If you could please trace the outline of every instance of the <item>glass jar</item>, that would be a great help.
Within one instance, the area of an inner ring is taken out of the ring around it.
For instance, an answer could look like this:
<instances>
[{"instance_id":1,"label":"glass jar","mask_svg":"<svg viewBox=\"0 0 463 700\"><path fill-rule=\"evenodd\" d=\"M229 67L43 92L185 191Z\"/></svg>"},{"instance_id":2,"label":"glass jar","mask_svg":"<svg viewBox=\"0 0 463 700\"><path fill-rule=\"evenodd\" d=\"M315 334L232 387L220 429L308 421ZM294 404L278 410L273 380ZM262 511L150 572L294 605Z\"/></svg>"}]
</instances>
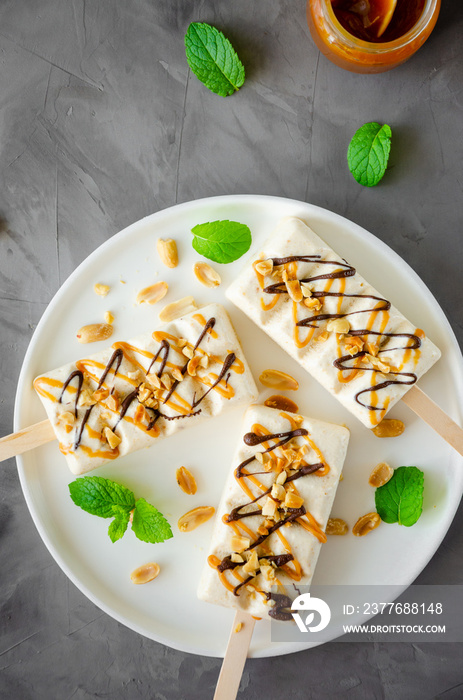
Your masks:
<instances>
[{"instance_id":1,"label":"glass jar","mask_svg":"<svg viewBox=\"0 0 463 700\"><path fill-rule=\"evenodd\" d=\"M331 61L342 68L359 73L377 73L389 70L403 63L415 53L427 39L435 26L441 5L441 0L427 0L421 15L412 29L393 41L377 43L361 40L345 30L336 17L332 7L331 0L307 0L307 15L310 32L316 45L325 56Z\"/></svg>"}]
</instances>

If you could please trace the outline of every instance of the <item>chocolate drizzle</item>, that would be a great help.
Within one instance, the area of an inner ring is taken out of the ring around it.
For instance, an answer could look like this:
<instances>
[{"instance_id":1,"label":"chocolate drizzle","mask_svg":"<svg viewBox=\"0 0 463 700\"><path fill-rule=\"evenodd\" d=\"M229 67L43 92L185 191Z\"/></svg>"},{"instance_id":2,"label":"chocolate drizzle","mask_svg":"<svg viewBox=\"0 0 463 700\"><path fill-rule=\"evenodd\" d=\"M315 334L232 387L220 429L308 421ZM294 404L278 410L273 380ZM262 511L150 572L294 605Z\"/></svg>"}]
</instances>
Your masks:
<instances>
[{"instance_id":1,"label":"chocolate drizzle","mask_svg":"<svg viewBox=\"0 0 463 700\"><path fill-rule=\"evenodd\" d=\"M58 400L59 403L62 403L63 396L68 386L73 380L76 377L78 377L78 385L75 399L74 414L77 419L77 406L80 395L82 388L84 379L83 374L80 370L75 370L77 371L73 371L65 381L63 385L61 393Z\"/></svg>"},{"instance_id":2,"label":"chocolate drizzle","mask_svg":"<svg viewBox=\"0 0 463 700\"><path fill-rule=\"evenodd\" d=\"M97 386L97 391L102 387L107 376L113 367L114 377L115 378L122 362L123 358L123 354L122 350L118 349L114 351L104 369ZM78 448L81 442L84 428L88 421L92 412L93 406L90 406L86 411L84 415L79 429L77 432L73 448L75 450ZM72 373L69 378L71 378L76 373ZM83 373L81 377L83 382ZM77 406L77 399L76 401L76 408Z\"/></svg>"},{"instance_id":3,"label":"chocolate drizzle","mask_svg":"<svg viewBox=\"0 0 463 700\"><path fill-rule=\"evenodd\" d=\"M264 442L271 440L283 438L283 440L278 444L265 451L270 451L275 449L280 445L284 444L289 441L294 437L308 435L308 430L299 428L294 430L280 433L264 435L258 435L254 432L245 433L243 440L247 446L255 446Z\"/></svg>"},{"instance_id":4,"label":"chocolate drizzle","mask_svg":"<svg viewBox=\"0 0 463 700\"><path fill-rule=\"evenodd\" d=\"M101 388L103 385L107 376L113 365L115 365L114 370L114 379L118 372L123 359L123 353L121 349L114 350L114 352L108 362L102 374L97 387L97 390Z\"/></svg>"},{"instance_id":5,"label":"chocolate drizzle","mask_svg":"<svg viewBox=\"0 0 463 700\"><path fill-rule=\"evenodd\" d=\"M146 374L149 374L158 357L162 355L162 359L160 367L157 373L156 373L158 377L161 377L166 365L168 356L170 350L170 346L168 342L164 339L163 339L158 350L154 356L147 370Z\"/></svg>"},{"instance_id":6,"label":"chocolate drizzle","mask_svg":"<svg viewBox=\"0 0 463 700\"><path fill-rule=\"evenodd\" d=\"M314 329L319 328L319 322L334 319L373 313L390 310L392 304L384 298L368 294L347 294L343 292L313 291L311 295L314 299L335 298L358 298L370 300L375 303L367 308L344 313L314 313L296 323L297 327ZM300 255L272 259L274 266L283 265L295 262L303 262L324 265L329 265L341 268L329 273L299 279L300 283L311 283L322 279L330 280L347 278L356 275L356 270L344 260L340 261L322 260L320 255ZM389 379L357 392L354 397L356 402L367 409L373 411L384 411L384 406L374 406L359 399L363 394L380 391L392 385L411 385L417 381L417 375L409 372L391 371L390 375L403 378ZM382 338L406 338L405 344L378 351L378 355L384 352L391 352L395 350L417 350L421 345L421 340L417 335L409 333L400 333L380 332L367 329L350 329L349 336L364 336L373 335ZM380 373L380 369L374 367L346 365L347 360L351 362L366 355L368 351L361 351L353 355L346 355L334 360L333 364L339 371L358 370ZM286 285L283 281L265 287L262 291L268 294L288 294Z\"/></svg>"},{"instance_id":7,"label":"chocolate drizzle","mask_svg":"<svg viewBox=\"0 0 463 700\"><path fill-rule=\"evenodd\" d=\"M217 386L227 373L235 361L236 357L235 353L229 353L225 359L221 370L217 378L213 384L209 388L200 398L193 401L192 408L196 408L207 395ZM226 381L228 381L230 375L228 374Z\"/></svg>"},{"instance_id":8,"label":"chocolate drizzle","mask_svg":"<svg viewBox=\"0 0 463 700\"><path fill-rule=\"evenodd\" d=\"M83 431L86 424L87 423L93 408L93 406L90 406L86 411L85 413L79 429L77 432L76 437L73 448L75 450L78 448L82 439Z\"/></svg>"},{"instance_id":9,"label":"chocolate drizzle","mask_svg":"<svg viewBox=\"0 0 463 700\"><path fill-rule=\"evenodd\" d=\"M291 610L292 600L287 596L283 594L266 592L266 599L275 601L275 606L269 609L269 616L280 621L289 621L293 619L292 617Z\"/></svg>"}]
</instances>

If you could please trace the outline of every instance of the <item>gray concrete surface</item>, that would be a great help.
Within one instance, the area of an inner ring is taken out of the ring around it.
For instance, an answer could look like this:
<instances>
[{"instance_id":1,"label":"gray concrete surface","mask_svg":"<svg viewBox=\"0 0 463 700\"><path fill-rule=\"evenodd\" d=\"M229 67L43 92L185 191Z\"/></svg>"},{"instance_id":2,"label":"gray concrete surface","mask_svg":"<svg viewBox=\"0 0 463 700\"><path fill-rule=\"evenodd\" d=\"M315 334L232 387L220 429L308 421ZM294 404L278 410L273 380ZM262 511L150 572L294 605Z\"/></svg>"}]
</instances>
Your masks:
<instances>
[{"instance_id":1,"label":"gray concrete surface","mask_svg":"<svg viewBox=\"0 0 463 700\"><path fill-rule=\"evenodd\" d=\"M461 343L463 336L462 286L463 160L463 6L447 0L432 38L412 60L395 71L375 77L347 74L320 57L307 32L304 0L214 0L0 0L0 252L0 436L11 431L15 388L24 353L34 328L58 287L86 256L116 231L152 212L191 199L226 193L265 193L305 200L345 215L381 237L413 266L441 303ZM220 662L180 653L136 635L101 612L69 582L44 547L27 511L12 460L0 467L1 627L0 697L22 700L108 698L112 700L142 698L207 700L212 697ZM333 644L280 659L248 661L238 698L252 700L350 698L364 700L455 700L463 697L462 645L456 644ZM208 92L187 70L182 39L190 20L206 20L227 32L245 63L248 78L241 92L226 101ZM390 168L379 188L361 189L346 170L345 151L350 136L364 121L388 122L395 132ZM463 511L461 507L443 544L419 579L421 583L463 583Z\"/></svg>"}]
</instances>

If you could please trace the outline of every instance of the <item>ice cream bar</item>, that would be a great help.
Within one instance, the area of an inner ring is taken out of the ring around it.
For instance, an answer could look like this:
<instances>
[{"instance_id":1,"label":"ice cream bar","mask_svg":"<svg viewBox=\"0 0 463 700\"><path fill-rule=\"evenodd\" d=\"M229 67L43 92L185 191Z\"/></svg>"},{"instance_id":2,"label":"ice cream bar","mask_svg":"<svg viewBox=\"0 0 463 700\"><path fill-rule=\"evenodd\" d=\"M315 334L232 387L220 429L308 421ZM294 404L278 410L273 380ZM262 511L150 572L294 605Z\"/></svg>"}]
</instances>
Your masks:
<instances>
[{"instance_id":1,"label":"ice cream bar","mask_svg":"<svg viewBox=\"0 0 463 700\"><path fill-rule=\"evenodd\" d=\"M75 474L82 474L96 468L107 461L151 445L157 440L177 432L184 427L196 424L200 419L217 415L227 408L253 400L258 395L255 384L228 316L221 305L211 304L163 326L158 330L127 342L116 342L106 350L37 377L34 386L46 410L71 471Z\"/></svg>"},{"instance_id":2,"label":"ice cream bar","mask_svg":"<svg viewBox=\"0 0 463 700\"><path fill-rule=\"evenodd\" d=\"M426 337L424 332L413 325L385 298L358 274L355 268L331 249L301 220L291 217L282 220L259 253L227 290L227 296L234 303L296 360L368 428L373 428L383 419L387 412L440 357L440 350Z\"/></svg>"},{"instance_id":3,"label":"ice cream bar","mask_svg":"<svg viewBox=\"0 0 463 700\"><path fill-rule=\"evenodd\" d=\"M245 414L243 430L218 510L210 551L198 589L199 599L225 606L239 608L255 616L279 619L292 619L282 608L287 602L287 593L294 593L293 584L310 584L322 543L326 541L325 529L336 492L349 440L349 432L346 428L259 405L252 405Z\"/></svg>"}]
</instances>

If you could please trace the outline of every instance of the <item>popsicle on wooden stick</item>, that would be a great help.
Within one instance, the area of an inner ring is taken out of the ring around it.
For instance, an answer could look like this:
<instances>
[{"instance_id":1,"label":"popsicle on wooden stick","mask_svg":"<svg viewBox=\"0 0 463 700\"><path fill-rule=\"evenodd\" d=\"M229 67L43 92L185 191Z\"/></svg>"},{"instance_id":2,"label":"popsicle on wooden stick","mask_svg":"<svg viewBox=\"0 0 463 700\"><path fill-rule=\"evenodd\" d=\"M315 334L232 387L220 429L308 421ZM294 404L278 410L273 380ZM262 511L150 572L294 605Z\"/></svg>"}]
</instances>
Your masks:
<instances>
[{"instance_id":1,"label":"popsicle on wooden stick","mask_svg":"<svg viewBox=\"0 0 463 700\"><path fill-rule=\"evenodd\" d=\"M440 351L421 330L408 321L394 306L356 272L355 268L324 243L303 221L289 216L280 222L270 239L227 290L227 297L279 344L368 428L374 428L392 407L440 357Z\"/></svg>"},{"instance_id":2,"label":"popsicle on wooden stick","mask_svg":"<svg viewBox=\"0 0 463 700\"><path fill-rule=\"evenodd\" d=\"M170 435L187 426L194 425L200 419L217 415L227 408L253 400L257 394L256 386L227 313L219 304L211 304L164 325L158 330L127 342L116 342L106 350L37 377L34 386L44 406L71 471L75 474L82 474L96 468L107 461L151 445L157 440Z\"/></svg>"},{"instance_id":3,"label":"popsicle on wooden stick","mask_svg":"<svg viewBox=\"0 0 463 700\"><path fill-rule=\"evenodd\" d=\"M246 412L241 437L219 507L208 558L198 589L198 597L205 601L239 609L261 618L293 619L281 609L289 604L285 591L294 592L292 584L310 584L322 543L326 541L325 530L342 469L349 440L349 432L346 428L259 405L252 405ZM273 586L279 586L281 593L272 593Z\"/></svg>"}]
</instances>

